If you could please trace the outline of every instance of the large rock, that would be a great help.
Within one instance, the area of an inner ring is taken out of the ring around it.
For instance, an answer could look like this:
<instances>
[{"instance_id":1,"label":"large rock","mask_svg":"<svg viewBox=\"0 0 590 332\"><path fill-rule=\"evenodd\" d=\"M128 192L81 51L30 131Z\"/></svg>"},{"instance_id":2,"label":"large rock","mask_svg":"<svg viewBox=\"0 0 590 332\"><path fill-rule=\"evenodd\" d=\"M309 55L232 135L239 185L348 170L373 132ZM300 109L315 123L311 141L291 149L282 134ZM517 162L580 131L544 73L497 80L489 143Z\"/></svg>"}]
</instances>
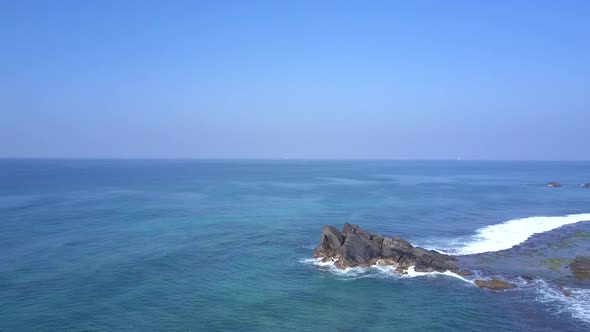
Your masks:
<instances>
[{"instance_id":1,"label":"large rock","mask_svg":"<svg viewBox=\"0 0 590 332\"><path fill-rule=\"evenodd\" d=\"M590 278L590 257L581 256L577 256L574 260L569 266L570 269L575 278Z\"/></svg>"},{"instance_id":2,"label":"large rock","mask_svg":"<svg viewBox=\"0 0 590 332\"><path fill-rule=\"evenodd\" d=\"M381 257L381 247L382 239L374 239L363 234L350 233L345 236L345 242L339 250L339 254L340 256L337 265L342 268L367 265L371 265L375 263L378 258Z\"/></svg>"},{"instance_id":3,"label":"large rock","mask_svg":"<svg viewBox=\"0 0 590 332\"><path fill-rule=\"evenodd\" d=\"M515 287L515 285L510 283L506 282L496 279L493 279L489 280L475 280L475 283L478 287L488 289L499 291L500 290L505 290L510 289Z\"/></svg>"},{"instance_id":4,"label":"large rock","mask_svg":"<svg viewBox=\"0 0 590 332\"><path fill-rule=\"evenodd\" d=\"M330 259L334 261L336 266L343 269L358 266L369 266L377 263L381 265L396 265L400 271L404 271L410 266L415 266L415 271L422 272L447 271L458 272L459 268L456 263L455 259L451 256L441 254L435 251L412 246L408 241L398 237L390 238L367 232L352 224L346 223L341 232L331 226L324 226L318 247L314 250L314 256L326 260Z\"/></svg>"},{"instance_id":5,"label":"large rock","mask_svg":"<svg viewBox=\"0 0 590 332\"><path fill-rule=\"evenodd\" d=\"M339 230L334 227L330 226L324 226L322 230L322 234L320 240L320 245L315 249L314 254L315 257L330 257L335 256L336 252L341 246L344 241L343 240L342 235Z\"/></svg>"},{"instance_id":6,"label":"large rock","mask_svg":"<svg viewBox=\"0 0 590 332\"><path fill-rule=\"evenodd\" d=\"M389 238L385 237L382 243L382 256L385 260L401 265L405 266L409 266L409 260L404 258L405 255L408 255L406 258L410 258L408 254L414 247L407 241L398 237L393 238Z\"/></svg>"}]
</instances>

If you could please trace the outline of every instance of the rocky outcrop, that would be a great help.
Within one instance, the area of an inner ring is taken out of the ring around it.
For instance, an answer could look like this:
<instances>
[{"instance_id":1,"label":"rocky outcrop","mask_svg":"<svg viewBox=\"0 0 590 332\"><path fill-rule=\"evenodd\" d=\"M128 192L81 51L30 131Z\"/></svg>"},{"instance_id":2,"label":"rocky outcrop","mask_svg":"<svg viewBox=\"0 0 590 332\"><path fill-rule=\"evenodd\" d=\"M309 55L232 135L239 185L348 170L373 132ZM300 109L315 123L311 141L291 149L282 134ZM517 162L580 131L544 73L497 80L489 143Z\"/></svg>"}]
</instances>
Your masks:
<instances>
[{"instance_id":1,"label":"rocky outcrop","mask_svg":"<svg viewBox=\"0 0 590 332\"><path fill-rule=\"evenodd\" d=\"M510 289L515 287L515 285L501 280L496 279L492 279L490 280L475 280L475 284L479 287L481 288L499 291L500 290L505 290Z\"/></svg>"},{"instance_id":2,"label":"rocky outcrop","mask_svg":"<svg viewBox=\"0 0 590 332\"><path fill-rule=\"evenodd\" d=\"M398 266L397 270L402 273L410 266L414 266L414 270L418 272L442 272L447 271L460 272L455 258L435 251L412 246L408 241L398 237L385 237L365 231L355 225L346 223L341 231L332 226L324 226L318 247L314 251L314 257L334 261L335 265L342 269L359 266L370 266L376 264Z\"/></svg>"},{"instance_id":3,"label":"rocky outcrop","mask_svg":"<svg viewBox=\"0 0 590 332\"><path fill-rule=\"evenodd\" d=\"M547 185L549 187L561 187L562 185L558 182L548 182Z\"/></svg>"},{"instance_id":4,"label":"rocky outcrop","mask_svg":"<svg viewBox=\"0 0 590 332\"><path fill-rule=\"evenodd\" d=\"M574 277L581 279L586 278L590 278L590 257L581 256L577 256L574 260L569 266L570 269Z\"/></svg>"}]
</instances>

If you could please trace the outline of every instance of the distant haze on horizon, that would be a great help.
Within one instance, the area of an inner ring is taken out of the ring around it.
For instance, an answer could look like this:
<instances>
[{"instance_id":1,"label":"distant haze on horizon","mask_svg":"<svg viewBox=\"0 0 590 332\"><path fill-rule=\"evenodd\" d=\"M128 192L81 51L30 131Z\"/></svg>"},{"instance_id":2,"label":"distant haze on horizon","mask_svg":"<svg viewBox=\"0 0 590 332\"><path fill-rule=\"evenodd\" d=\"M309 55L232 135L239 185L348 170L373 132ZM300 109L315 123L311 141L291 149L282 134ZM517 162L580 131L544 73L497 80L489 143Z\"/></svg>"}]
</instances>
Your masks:
<instances>
[{"instance_id":1,"label":"distant haze on horizon","mask_svg":"<svg viewBox=\"0 0 590 332\"><path fill-rule=\"evenodd\" d=\"M0 157L79 158L202 158L389 159L590 160L590 1L415 1L288 1L3 1L0 8Z\"/></svg>"}]
</instances>

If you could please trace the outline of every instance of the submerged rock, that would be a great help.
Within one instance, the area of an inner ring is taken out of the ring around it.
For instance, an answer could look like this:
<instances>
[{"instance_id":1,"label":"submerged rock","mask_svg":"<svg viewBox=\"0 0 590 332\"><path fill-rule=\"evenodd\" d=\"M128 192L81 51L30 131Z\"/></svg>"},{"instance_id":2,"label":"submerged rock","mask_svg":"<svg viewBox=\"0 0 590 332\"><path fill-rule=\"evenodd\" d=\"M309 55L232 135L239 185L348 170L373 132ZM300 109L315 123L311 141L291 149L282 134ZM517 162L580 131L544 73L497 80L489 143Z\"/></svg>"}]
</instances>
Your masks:
<instances>
[{"instance_id":1,"label":"submerged rock","mask_svg":"<svg viewBox=\"0 0 590 332\"><path fill-rule=\"evenodd\" d=\"M547 186L552 187L561 187L562 185L558 182L549 182L548 181Z\"/></svg>"},{"instance_id":2,"label":"submerged rock","mask_svg":"<svg viewBox=\"0 0 590 332\"><path fill-rule=\"evenodd\" d=\"M572 295L573 293L569 290L564 287L566 286L561 285L560 284L558 288L561 293L567 297L573 296Z\"/></svg>"},{"instance_id":3,"label":"submerged rock","mask_svg":"<svg viewBox=\"0 0 590 332\"><path fill-rule=\"evenodd\" d=\"M443 272L447 271L458 272L459 268L454 257L442 254L436 251L413 246L407 241L398 237L385 237L362 230L359 226L346 223L341 231L331 226L324 226L318 247L314 251L314 257L334 260L336 266L342 269L359 266L368 266L376 264L383 265L395 265L401 274L411 266L418 272Z\"/></svg>"},{"instance_id":4,"label":"submerged rock","mask_svg":"<svg viewBox=\"0 0 590 332\"><path fill-rule=\"evenodd\" d=\"M571 271L574 276L574 277L582 279L583 278L590 278L590 257L581 256L577 256L574 260L569 266Z\"/></svg>"},{"instance_id":5,"label":"submerged rock","mask_svg":"<svg viewBox=\"0 0 590 332\"><path fill-rule=\"evenodd\" d=\"M501 280L496 279L493 279L489 280L475 280L475 283L478 287L497 291L510 289L516 287L515 285Z\"/></svg>"},{"instance_id":6,"label":"submerged rock","mask_svg":"<svg viewBox=\"0 0 590 332\"><path fill-rule=\"evenodd\" d=\"M472 272L469 270L462 270L456 273L459 275L462 276L472 276Z\"/></svg>"}]
</instances>

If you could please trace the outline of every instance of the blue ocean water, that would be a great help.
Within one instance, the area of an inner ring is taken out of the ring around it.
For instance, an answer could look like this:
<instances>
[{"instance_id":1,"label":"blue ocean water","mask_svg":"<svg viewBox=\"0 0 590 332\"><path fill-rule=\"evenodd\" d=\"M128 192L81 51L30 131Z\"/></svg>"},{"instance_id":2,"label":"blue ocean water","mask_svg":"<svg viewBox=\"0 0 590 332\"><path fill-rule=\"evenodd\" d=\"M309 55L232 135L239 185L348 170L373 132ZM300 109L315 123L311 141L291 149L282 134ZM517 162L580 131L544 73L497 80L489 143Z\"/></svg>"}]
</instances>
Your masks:
<instances>
[{"instance_id":1,"label":"blue ocean water","mask_svg":"<svg viewBox=\"0 0 590 332\"><path fill-rule=\"evenodd\" d=\"M590 162L426 161L336 161L96 160L4 160L0 160L0 324L1 331L126 331L203 330L402 331L459 330L518 331L590 331L590 284L572 279L564 265L578 254L590 254L590 190L577 185L590 180ZM401 236L420 246L456 253L481 253L471 264L479 277L500 276L520 285L509 292L482 291L470 281L447 275L399 276L375 268L340 271L310 261L324 224L340 226L349 221L376 233ZM549 181L560 181L564 186L556 189L543 185ZM569 297L560 292L560 286L573 292ZM522 272L534 281L521 279Z\"/></svg>"}]
</instances>

